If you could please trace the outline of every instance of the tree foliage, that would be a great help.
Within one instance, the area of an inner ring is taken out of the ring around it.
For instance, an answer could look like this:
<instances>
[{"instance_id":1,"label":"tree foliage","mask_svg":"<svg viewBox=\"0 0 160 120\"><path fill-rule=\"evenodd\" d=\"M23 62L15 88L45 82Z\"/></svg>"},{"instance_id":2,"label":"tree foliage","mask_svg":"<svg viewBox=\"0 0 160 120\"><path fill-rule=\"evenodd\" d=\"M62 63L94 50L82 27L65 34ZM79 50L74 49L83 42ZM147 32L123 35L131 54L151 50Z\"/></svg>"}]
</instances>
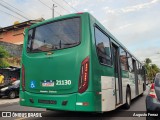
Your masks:
<instances>
[{"instance_id":1,"label":"tree foliage","mask_svg":"<svg viewBox=\"0 0 160 120\"><path fill-rule=\"evenodd\" d=\"M0 58L5 58L9 56L9 54L1 45L0 47Z\"/></svg>"},{"instance_id":2,"label":"tree foliage","mask_svg":"<svg viewBox=\"0 0 160 120\"><path fill-rule=\"evenodd\" d=\"M146 58L145 61L145 66L144 64L147 74L148 81L149 79L151 83L151 80L152 82L154 78L156 74L156 73L160 72L160 70L156 64L152 64L152 60L150 58Z\"/></svg>"},{"instance_id":3,"label":"tree foliage","mask_svg":"<svg viewBox=\"0 0 160 120\"><path fill-rule=\"evenodd\" d=\"M9 63L5 60L6 59L0 58L0 68L5 68L9 67Z\"/></svg>"},{"instance_id":4,"label":"tree foliage","mask_svg":"<svg viewBox=\"0 0 160 120\"><path fill-rule=\"evenodd\" d=\"M9 54L1 45L0 47L0 68L5 68L9 66L9 64L6 60L6 59L9 55Z\"/></svg>"}]
</instances>

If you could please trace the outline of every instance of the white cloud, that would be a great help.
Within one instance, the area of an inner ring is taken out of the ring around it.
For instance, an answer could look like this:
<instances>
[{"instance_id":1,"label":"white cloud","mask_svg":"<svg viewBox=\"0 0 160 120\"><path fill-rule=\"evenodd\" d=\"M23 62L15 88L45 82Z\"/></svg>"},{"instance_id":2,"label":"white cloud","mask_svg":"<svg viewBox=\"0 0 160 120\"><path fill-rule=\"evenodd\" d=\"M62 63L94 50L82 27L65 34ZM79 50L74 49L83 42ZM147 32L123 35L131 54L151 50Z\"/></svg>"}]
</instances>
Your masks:
<instances>
[{"instance_id":1,"label":"white cloud","mask_svg":"<svg viewBox=\"0 0 160 120\"><path fill-rule=\"evenodd\" d=\"M94 14L94 11L90 11L91 14Z\"/></svg>"},{"instance_id":2,"label":"white cloud","mask_svg":"<svg viewBox=\"0 0 160 120\"><path fill-rule=\"evenodd\" d=\"M80 4L80 0L70 0L70 2L67 2L73 7L75 7L79 5Z\"/></svg>"},{"instance_id":3,"label":"white cloud","mask_svg":"<svg viewBox=\"0 0 160 120\"><path fill-rule=\"evenodd\" d=\"M124 29L132 25L133 24L127 24L120 26L119 29Z\"/></svg>"},{"instance_id":4,"label":"white cloud","mask_svg":"<svg viewBox=\"0 0 160 120\"><path fill-rule=\"evenodd\" d=\"M142 61L143 61L147 58L150 58L152 61L152 63L158 65L160 68L160 61L159 57L160 59L160 54L157 54L157 51L160 51L160 48L158 47L149 47L145 48L141 48L137 49L138 50L134 52L135 56L137 56L137 58L138 58Z\"/></svg>"},{"instance_id":5,"label":"white cloud","mask_svg":"<svg viewBox=\"0 0 160 120\"><path fill-rule=\"evenodd\" d=\"M105 10L106 14L109 13L113 14L117 12L117 11L118 10L114 9L111 8L107 6L101 9L104 10Z\"/></svg>"},{"instance_id":6,"label":"white cloud","mask_svg":"<svg viewBox=\"0 0 160 120\"><path fill-rule=\"evenodd\" d=\"M88 11L87 7L86 9L85 7L84 11Z\"/></svg>"},{"instance_id":7,"label":"white cloud","mask_svg":"<svg viewBox=\"0 0 160 120\"><path fill-rule=\"evenodd\" d=\"M152 1L140 4L134 5L135 6L130 6L118 9L113 9L107 6L108 7L103 7L102 10L105 10L106 14L110 13L113 14L127 13L130 12L138 11L145 8L148 8L152 5L160 1L158 0L152 0Z\"/></svg>"},{"instance_id":8,"label":"white cloud","mask_svg":"<svg viewBox=\"0 0 160 120\"><path fill-rule=\"evenodd\" d=\"M149 8L151 5L156 3L160 1L158 0L152 0L152 1L140 4L134 6L124 7L126 8L121 8L120 11L125 12L123 13L130 12L139 11L140 9Z\"/></svg>"}]
</instances>

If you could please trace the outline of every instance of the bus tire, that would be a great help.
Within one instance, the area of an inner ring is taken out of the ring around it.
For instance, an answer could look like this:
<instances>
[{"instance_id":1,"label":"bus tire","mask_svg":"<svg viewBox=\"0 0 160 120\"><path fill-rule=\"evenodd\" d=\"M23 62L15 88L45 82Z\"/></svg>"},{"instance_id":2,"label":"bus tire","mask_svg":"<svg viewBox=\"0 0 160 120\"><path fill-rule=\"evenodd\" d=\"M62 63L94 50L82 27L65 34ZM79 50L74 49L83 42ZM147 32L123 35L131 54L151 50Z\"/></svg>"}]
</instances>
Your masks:
<instances>
[{"instance_id":1,"label":"bus tire","mask_svg":"<svg viewBox=\"0 0 160 120\"><path fill-rule=\"evenodd\" d=\"M124 104L125 109L129 109L131 104L131 94L130 89L131 88L127 87L126 94L126 101L125 106Z\"/></svg>"},{"instance_id":2,"label":"bus tire","mask_svg":"<svg viewBox=\"0 0 160 120\"><path fill-rule=\"evenodd\" d=\"M141 97L145 94L141 93L140 96Z\"/></svg>"}]
</instances>

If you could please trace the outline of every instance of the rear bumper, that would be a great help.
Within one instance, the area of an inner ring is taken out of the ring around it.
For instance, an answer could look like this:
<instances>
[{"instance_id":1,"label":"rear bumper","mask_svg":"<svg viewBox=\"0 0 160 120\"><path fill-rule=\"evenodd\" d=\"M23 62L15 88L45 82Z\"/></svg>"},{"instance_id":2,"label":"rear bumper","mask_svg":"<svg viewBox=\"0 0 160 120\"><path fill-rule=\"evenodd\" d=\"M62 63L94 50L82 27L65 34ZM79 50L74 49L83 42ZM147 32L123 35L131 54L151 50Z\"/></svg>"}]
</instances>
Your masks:
<instances>
[{"instance_id":1,"label":"rear bumper","mask_svg":"<svg viewBox=\"0 0 160 120\"><path fill-rule=\"evenodd\" d=\"M100 110L96 108L95 106L94 96L93 92L86 92L83 94L75 93L71 94L59 95L52 95L42 94L38 94L27 92L20 91L20 105L22 106L26 106L42 108L50 109L54 110L58 110L75 111L82 111L91 112ZM86 105L83 105L83 103L86 103ZM67 104L65 105L64 105L65 103ZM67 101L67 103L65 102Z\"/></svg>"},{"instance_id":2,"label":"rear bumper","mask_svg":"<svg viewBox=\"0 0 160 120\"><path fill-rule=\"evenodd\" d=\"M0 96L8 96L4 93L6 92L0 92Z\"/></svg>"},{"instance_id":3,"label":"rear bumper","mask_svg":"<svg viewBox=\"0 0 160 120\"><path fill-rule=\"evenodd\" d=\"M0 96L8 96L8 93L10 92L6 91L0 91Z\"/></svg>"},{"instance_id":4,"label":"rear bumper","mask_svg":"<svg viewBox=\"0 0 160 120\"><path fill-rule=\"evenodd\" d=\"M160 101L155 98L153 98L148 95L146 98L146 108L148 111L157 112L155 113L160 113Z\"/></svg>"}]
</instances>

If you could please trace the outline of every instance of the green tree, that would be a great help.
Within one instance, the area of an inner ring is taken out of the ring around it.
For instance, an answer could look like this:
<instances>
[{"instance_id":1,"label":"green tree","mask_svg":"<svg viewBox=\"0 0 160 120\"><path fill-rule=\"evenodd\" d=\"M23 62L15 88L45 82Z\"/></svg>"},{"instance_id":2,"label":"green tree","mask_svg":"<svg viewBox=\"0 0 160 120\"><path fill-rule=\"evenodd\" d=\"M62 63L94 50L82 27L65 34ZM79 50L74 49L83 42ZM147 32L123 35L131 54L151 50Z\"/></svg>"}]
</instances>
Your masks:
<instances>
[{"instance_id":1,"label":"green tree","mask_svg":"<svg viewBox=\"0 0 160 120\"><path fill-rule=\"evenodd\" d=\"M146 58L145 61L146 64L148 65L153 62L152 61L150 58Z\"/></svg>"},{"instance_id":2,"label":"green tree","mask_svg":"<svg viewBox=\"0 0 160 120\"><path fill-rule=\"evenodd\" d=\"M9 64L6 60L6 59L9 55L9 54L1 45L0 47L0 68L5 68L9 66Z\"/></svg>"},{"instance_id":3,"label":"green tree","mask_svg":"<svg viewBox=\"0 0 160 120\"><path fill-rule=\"evenodd\" d=\"M148 81L149 79L151 83L152 79L153 80L156 74L156 73L160 72L160 70L156 64L152 64L152 60L150 58L146 58L145 61L145 66L144 64L147 74Z\"/></svg>"}]
</instances>

